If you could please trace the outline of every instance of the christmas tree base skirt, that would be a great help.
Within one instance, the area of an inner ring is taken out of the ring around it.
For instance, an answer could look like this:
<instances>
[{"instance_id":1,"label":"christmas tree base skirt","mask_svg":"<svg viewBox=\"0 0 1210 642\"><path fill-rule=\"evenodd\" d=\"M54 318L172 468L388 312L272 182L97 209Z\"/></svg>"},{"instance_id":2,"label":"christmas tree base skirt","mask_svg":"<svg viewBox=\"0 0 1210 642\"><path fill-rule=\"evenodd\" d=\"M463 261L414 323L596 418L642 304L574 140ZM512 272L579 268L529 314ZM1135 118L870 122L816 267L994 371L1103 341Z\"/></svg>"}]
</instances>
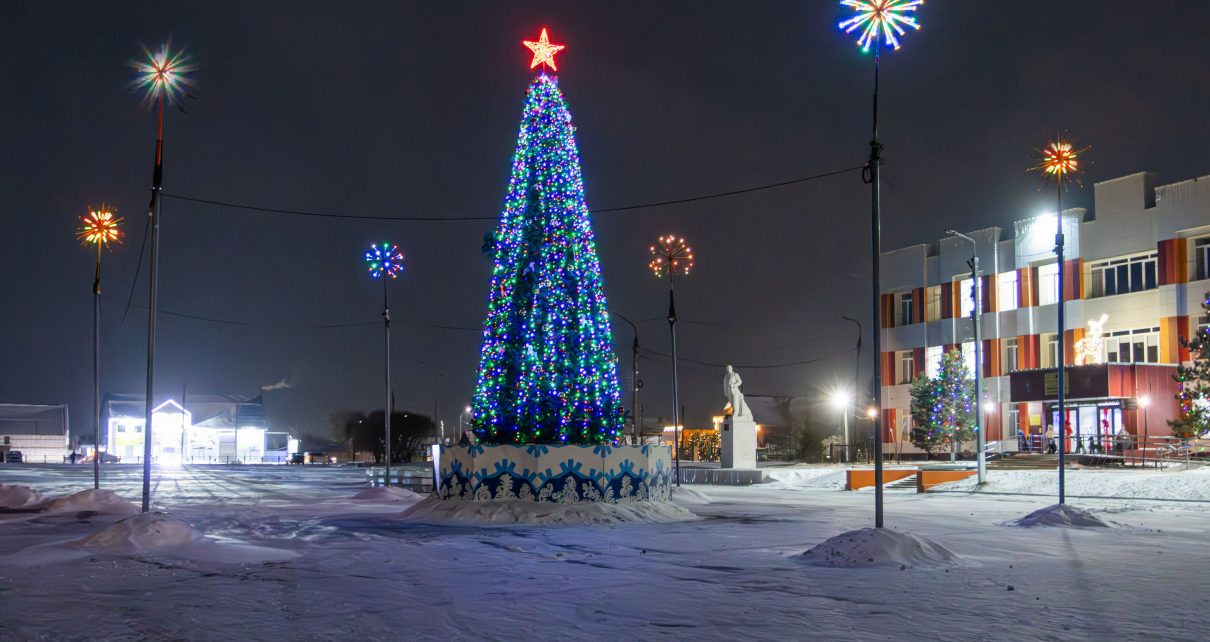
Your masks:
<instances>
[{"instance_id":1,"label":"christmas tree base skirt","mask_svg":"<svg viewBox=\"0 0 1210 642\"><path fill-rule=\"evenodd\" d=\"M503 499L518 499L566 504L584 502L617 503L639 501L668 501L670 496L671 450L668 446L648 445L634 446L592 445L473 445L445 447L441 451L438 495L444 499L487 501Z\"/></svg>"}]
</instances>

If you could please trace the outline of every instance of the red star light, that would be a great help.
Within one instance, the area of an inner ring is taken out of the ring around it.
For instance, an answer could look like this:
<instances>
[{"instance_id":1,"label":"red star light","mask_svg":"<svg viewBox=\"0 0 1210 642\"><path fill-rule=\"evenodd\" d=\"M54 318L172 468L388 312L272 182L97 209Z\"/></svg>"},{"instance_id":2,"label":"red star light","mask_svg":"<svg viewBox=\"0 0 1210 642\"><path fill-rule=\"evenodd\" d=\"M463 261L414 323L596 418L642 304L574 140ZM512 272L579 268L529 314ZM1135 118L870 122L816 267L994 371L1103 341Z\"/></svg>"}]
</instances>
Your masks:
<instances>
[{"instance_id":1,"label":"red star light","mask_svg":"<svg viewBox=\"0 0 1210 642\"><path fill-rule=\"evenodd\" d=\"M523 41L523 45L533 52L533 58L530 66L531 70L539 65L548 65L553 70L557 71L557 67L554 59L554 55L561 50L565 49L565 45L553 44L550 42L547 29L543 27L538 41Z\"/></svg>"}]
</instances>

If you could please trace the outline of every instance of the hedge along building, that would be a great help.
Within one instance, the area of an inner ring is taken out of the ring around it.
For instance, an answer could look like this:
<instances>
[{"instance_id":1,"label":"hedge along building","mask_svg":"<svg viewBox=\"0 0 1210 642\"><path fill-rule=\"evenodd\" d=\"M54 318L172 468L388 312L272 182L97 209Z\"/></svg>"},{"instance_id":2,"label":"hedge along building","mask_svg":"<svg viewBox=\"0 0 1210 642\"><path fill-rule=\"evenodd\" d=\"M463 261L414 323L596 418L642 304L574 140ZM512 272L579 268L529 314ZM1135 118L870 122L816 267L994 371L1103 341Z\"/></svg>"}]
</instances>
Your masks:
<instances>
[{"instance_id":1,"label":"hedge along building","mask_svg":"<svg viewBox=\"0 0 1210 642\"><path fill-rule=\"evenodd\" d=\"M1160 436L1172 434L1166 422L1178 415L1174 369L1191 358L1180 342L1208 322L1199 305L1210 286L1210 176L1157 187L1152 173L1140 173L1094 184L1094 210L1068 209L1061 214L1066 241L1063 292L1065 303L1066 424L1085 443L1122 434ZM1059 424L1056 407L1058 347L1056 310L1059 288L1054 250L1056 223L1053 212L1016 222L1011 230L994 227L966 233L975 240L980 263L983 396L981 405L988 439L1009 450L1018 448L1018 432L1034 437ZM882 254L882 307L883 441L902 452L920 452L907 441L911 425L909 383L915 376L934 373L944 351L960 349L971 367L974 355L969 242L951 236L933 244L911 246Z\"/></svg>"}]
</instances>

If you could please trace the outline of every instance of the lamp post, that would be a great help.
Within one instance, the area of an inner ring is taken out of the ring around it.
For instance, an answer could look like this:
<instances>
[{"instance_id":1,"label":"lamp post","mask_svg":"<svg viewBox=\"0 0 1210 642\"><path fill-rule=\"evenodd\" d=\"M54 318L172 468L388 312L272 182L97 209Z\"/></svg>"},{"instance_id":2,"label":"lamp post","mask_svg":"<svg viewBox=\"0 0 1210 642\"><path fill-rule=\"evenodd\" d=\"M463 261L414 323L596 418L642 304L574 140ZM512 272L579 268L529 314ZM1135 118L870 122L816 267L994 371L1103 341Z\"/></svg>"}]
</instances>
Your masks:
<instances>
[{"instance_id":1,"label":"lamp post","mask_svg":"<svg viewBox=\"0 0 1210 642\"><path fill-rule=\"evenodd\" d=\"M973 238L951 229L947 233L971 243L972 256L967 263L971 270L972 288L971 297L973 305L971 315L974 337L974 350L975 422L977 457L977 483L981 485L986 483L986 437L983 424L982 389L981 290L979 260L976 242Z\"/></svg>"},{"instance_id":2,"label":"lamp post","mask_svg":"<svg viewBox=\"0 0 1210 642\"><path fill-rule=\"evenodd\" d=\"M384 330L385 392L386 402L384 414L384 462L385 466L384 486L391 486L391 418L393 402L390 379L391 372L390 361L390 318L387 283L394 279L403 268L404 256L395 245L385 242L370 247L364 254L371 277L381 280L383 288L383 310Z\"/></svg>"},{"instance_id":3,"label":"lamp post","mask_svg":"<svg viewBox=\"0 0 1210 642\"><path fill-rule=\"evenodd\" d=\"M96 248L96 258L93 289L93 394L94 449L93 463L94 489L99 489L100 440L101 410L100 387L101 262L103 245L119 242L121 234L117 224L122 220L113 216L113 209L103 204L98 209L90 210L87 216L81 217L82 225L76 236L85 244L93 244Z\"/></svg>"},{"instance_id":4,"label":"lamp post","mask_svg":"<svg viewBox=\"0 0 1210 642\"><path fill-rule=\"evenodd\" d=\"M1064 182L1080 172L1079 156L1087 148L1076 150L1069 140L1056 139L1040 150L1041 156L1039 163L1030 169L1054 178L1056 187L1056 233L1054 250L1057 263L1057 362L1056 366L1058 424L1057 428L1058 458L1058 504L1065 504L1065 455L1066 429L1064 380L1065 376L1065 339L1064 246L1062 196Z\"/></svg>"},{"instance_id":5,"label":"lamp post","mask_svg":"<svg viewBox=\"0 0 1210 642\"><path fill-rule=\"evenodd\" d=\"M874 367L872 384L873 406L877 411L881 409L880 326L880 168L883 161L881 155L883 148L878 139L879 51L883 43L897 50L901 47L897 36L905 33L904 27L920 29L914 14L923 4L923 0L841 0L840 5L854 9L855 15L839 23L838 28L848 33L861 32L857 43L867 54L873 47L874 76L872 137L870 144L870 156L862 175L871 186L872 322ZM878 412L873 418L875 437L874 445L875 461L875 528L883 528L883 488L882 437Z\"/></svg>"},{"instance_id":6,"label":"lamp post","mask_svg":"<svg viewBox=\"0 0 1210 642\"><path fill-rule=\"evenodd\" d=\"M145 401L145 420L143 434L143 447L142 512L148 512L150 501L150 472L152 452L154 357L158 290L157 286L163 167L163 147L164 113L166 104L178 104L185 95L185 89L193 84L187 75L194 69L183 50L172 53L170 43L166 43L154 52L144 49L145 59L131 63L138 73L132 87L143 92L144 106L157 108L157 136L149 212L150 240L149 263L147 355Z\"/></svg>"},{"instance_id":7,"label":"lamp post","mask_svg":"<svg viewBox=\"0 0 1210 642\"><path fill-rule=\"evenodd\" d=\"M845 448L844 449L844 462L850 461L850 453L851 443L848 419L850 402L851 398L849 393L842 389L835 389L831 396L831 401L834 408L841 413L842 421L842 425Z\"/></svg>"},{"instance_id":8,"label":"lamp post","mask_svg":"<svg viewBox=\"0 0 1210 642\"><path fill-rule=\"evenodd\" d=\"M640 346L637 326L631 321L619 313L614 310L613 314L625 322L631 327L633 334L632 350L631 403L632 425L632 437L635 444L639 443L640 438L640 427L638 423L638 410L637 397L639 388L637 375Z\"/></svg>"},{"instance_id":9,"label":"lamp post","mask_svg":"<svg viewBox=\"0 0 1210 642\"><path fill-rule=\"evenodd\" d=\"M649 262L649 267L657 277L668 276L669 305L667 317L670 329L672 360L672 380L676 475L676 486L680 486L681 476L680 465L680 410L678 384L676 326L676 314L674 294L674 276L678 271L687 276L694 265L692 249L685 244L685 239L671 235L659 237L656 244L650 247L650 251L654 258Z\"/></svg>"}]
</instances>

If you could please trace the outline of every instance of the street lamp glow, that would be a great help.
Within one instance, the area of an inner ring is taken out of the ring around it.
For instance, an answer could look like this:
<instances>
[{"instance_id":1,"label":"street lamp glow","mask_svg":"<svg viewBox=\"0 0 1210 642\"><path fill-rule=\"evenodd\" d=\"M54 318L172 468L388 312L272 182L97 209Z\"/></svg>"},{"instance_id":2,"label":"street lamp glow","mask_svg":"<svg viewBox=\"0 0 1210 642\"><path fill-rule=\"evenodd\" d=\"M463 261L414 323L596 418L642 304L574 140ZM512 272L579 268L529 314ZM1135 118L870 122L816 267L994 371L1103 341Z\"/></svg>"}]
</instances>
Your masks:
<instances>
[{"instance_id":1,"label":"street lamp glow","mask_svg":"<svg viewBox=\"0 0 1210 642\"><path fill-rule=\"evenodd\" d=\"M866 414L867 418L873 419L877 418L878 414L877 409L872 406L867 409Z\"/></svg>"},{"instance_id":2,"label":"street lamp glow","mask_svg":"<svg viewBox=\"0 0 1210 642\"><path fill-rule=\"evenodd\" d=\"M1149 407L1151 400L1149 395L1143 395L1138 398L1138 403L1140 407L1145 408Z\"/></svg>"},{"instance_id":3,"label":"street lamp glow","mask_svg":"<svg viewBox=\"0 0 1210 642\"><path fill-rule=\"evenodd\" d=\"M851 396L848 391L841 389L837 389L832 392L830 396L830 403L837 409L843 409L849 406L851 402Z\"/></svg>"}]
</instances>

